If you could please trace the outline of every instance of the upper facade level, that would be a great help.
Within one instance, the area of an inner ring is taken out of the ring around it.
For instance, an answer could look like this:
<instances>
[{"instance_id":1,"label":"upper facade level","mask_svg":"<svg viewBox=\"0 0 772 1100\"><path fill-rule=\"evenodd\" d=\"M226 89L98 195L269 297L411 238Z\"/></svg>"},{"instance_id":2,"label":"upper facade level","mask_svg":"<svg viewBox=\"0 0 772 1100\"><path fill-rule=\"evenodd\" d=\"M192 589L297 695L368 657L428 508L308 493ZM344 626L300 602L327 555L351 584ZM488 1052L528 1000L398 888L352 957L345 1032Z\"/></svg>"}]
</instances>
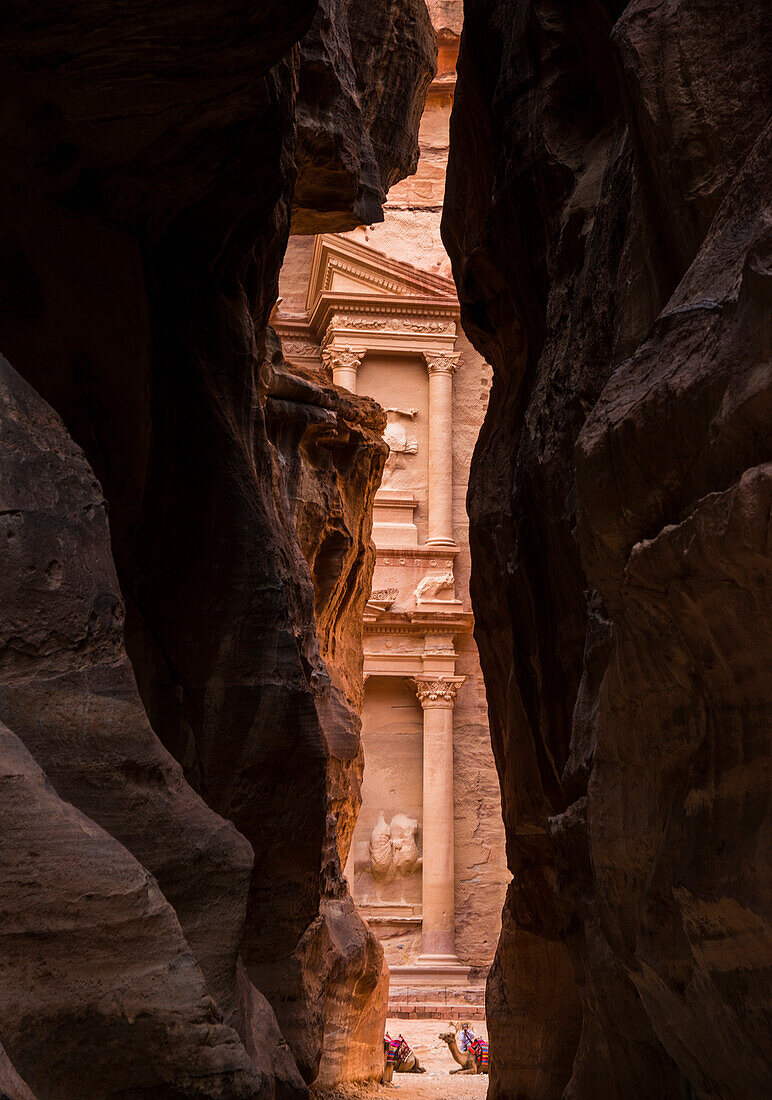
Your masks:
<instances>
[{"instance_id":1,"label":"upper facade level","mask_svg":"<svg viewBox=\"0 0 772 1100\"><path fill-rule=\"evenodd\" d=\"M293 318L279 313L274 321L289 359L306 359L329 371L335 384L377 399L387 412L388 424L385 437L390 449L383 480L375 499L373 536L377 551L373 593L367 612L368 634L377 626L413 625L422 632L439 615L452 615L455 624L442 623L443 632L471 629L471 618L456 595L455 561L460 549L454 533L454 374L458 365L459 307L452 281L386 256L357 241L336 234L316 237L311 255L304 314Z\"/></svg>"}]
</instances>

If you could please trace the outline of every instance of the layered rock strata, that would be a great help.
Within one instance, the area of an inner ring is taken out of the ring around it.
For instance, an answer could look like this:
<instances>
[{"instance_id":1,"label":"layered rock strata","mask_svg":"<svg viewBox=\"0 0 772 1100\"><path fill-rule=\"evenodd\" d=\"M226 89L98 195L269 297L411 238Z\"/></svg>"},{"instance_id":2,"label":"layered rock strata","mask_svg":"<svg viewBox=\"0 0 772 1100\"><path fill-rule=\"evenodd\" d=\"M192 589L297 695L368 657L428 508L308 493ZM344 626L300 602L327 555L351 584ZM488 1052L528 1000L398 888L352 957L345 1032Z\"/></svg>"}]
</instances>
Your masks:
<instances>
[{"instance_id":1,"label":"layered rock strata","mask_svg":"<svg viewBox=\"0 0 772 1100\"><path fill-rule=\"evenodd\" d=\"M444 219L467 334L495 368L490 407L477 449L469 497L477 634L486 680L513 879L488 994L493 1097L658 1097L681 1094L749 1100L772 1089L769 1049L772 884L769 869L770 658L769 457L772 320L770 305L770 31L764 3L748 0L732 10L707 2L545 4L538 0L474 0L466 5Z\"/></svg>"},{"instance_id":2,"label":"layered rock strata","mask_svg":"<svg viewBox=\"0 0 772 1100\"><path fill-rule=\"evenodd\" d=\"M377 1072L385 994L381 951L354 911L341 872L357 809L362 761L354 684L362 647L358 631L371 569L369 503L383 460L380 411L288 373L266 325L286 239L298 160L295 118L301 40L316 14L315 4L133 5L111 13L85 0L32 19L14 4L4 14L3 56L0 346L10 360L2 375L3 552L0 710L3 734L3 847L0 1038L7 1089L44 1098L124 1096L300 1097L321 1070L327 1082ZM429 78L434 39L415 2L390 5L391 30L413 25L415 49L399 59L401 96L388 107L411 127ZM378 193L412 163L414 139L387 128L375 108L360 119L359 143L377 149ZM334 200L339 218L352 217L359 175ZM369 80L394 59L375 42ZM356 1013L360 1025L348 1044L341 1025ZM352 37L335 9L337 38Z\"/></svg>"}]
</instances>

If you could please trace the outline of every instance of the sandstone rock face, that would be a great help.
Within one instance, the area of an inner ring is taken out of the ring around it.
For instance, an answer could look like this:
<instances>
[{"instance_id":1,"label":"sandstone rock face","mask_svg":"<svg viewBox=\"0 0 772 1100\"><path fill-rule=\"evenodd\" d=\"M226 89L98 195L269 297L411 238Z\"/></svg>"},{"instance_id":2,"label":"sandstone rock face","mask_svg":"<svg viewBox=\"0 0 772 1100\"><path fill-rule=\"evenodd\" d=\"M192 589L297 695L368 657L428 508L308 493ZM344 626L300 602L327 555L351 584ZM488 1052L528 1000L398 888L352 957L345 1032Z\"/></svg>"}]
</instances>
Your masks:
<instances>
[{"instance_id":1,"label":"sandstone rock face","mask_svg":"<svg viewBox=\"0 0 772 1100\"><path fill-rule=\"evenodd\" d=\"M316 14L312 2L196 6L178 2L120 8L107 23L100 5L81 1L33 22L13 5L4 13L0 254L2 261L0 347L41 399L5 365L2 379L3 541L0 718L7 728L8 771L21 793L3 802L3 909L16 931L3 951L1 1039L14 1070L37 1097L125 1095L299 1098L322 1065L328 1081L371 1073L379 1053L385 997L380 949L353 910L340 869L356 815L361 764L355 683L361 653L360 624L370 566L368 504L384 458L377 410L291 376L266 328L287 235L297 165L295 120L300 41ZM408 132L421 99L432 42L414 2L392 3L378 42L413 31L414 51L402 64L399 97L387 101ZM383 121L375 93L358 140L371 143L384 187L412 161L412 144ZM42 912L51 944L50 987L27 982ZM33 858L41 862L35 910L19 894L18 867ZM380 88L389 58L373 40L369 79ZM348 1046L334 1030L355 1012L362 1023ZM341 218L352 209L350 188L336 199ZM98 1046L83 1084L85 1042Z\"/></svg>"},{"instance_id":2,"label":"sandstone rock face","mask_svg":"<svg viewBox=\"0 0 772 1100\"><path fill-rule=\"evenodd\" d=\"M302 41L297 112L299 175L293 196L292 233L313 233L344 230L383 219L382 207L391 184L416 171L418 155L417 133L428 87L436 68L436 43L425 0L389 0L374 5L368 0L320 0L312 26Z\"/></svg>"},{"instance_id":3,"label":"sandstone rock face","mask_svg":"<svg viewBox=\"0 0 772 1100\"><path fill-rule=\"evenodd\" d=\"M467 334L495 368L491 403L476 455L469 498L474 559L473 594L513 876L488 1002L492 1047L491 1094L495 1097L671 1097L688 1083L700 1097L757 1097L772 1089L769 1049L772 884L769 871L770 585L768 514L772 321L770 301L770 35L764 4L746 0L728 21L722 5L682 0L660 5L579 3L568 10L534 0L477 0L466 5L443 229L453 262Z\"/></svg>"},{"instance_id":4,"label":"sandstone rock face","mask_svg":"<svg viewBox=\"0 0 772 1100\"><path fill-rule=\"evenodd\" d=\"M359 806L363 761L358 718L351 705L361 705L362 618L372 571L372 501L387 453L381 437L386 415L375 403L314 382L290 371L283 363L277 341L271 336L271 360L265 364L267 433L282 461L282 479L276 483L279 512L296 533L299 560L310 568L310 616L316 627L306 650L310 681L316 688L315 715L326 750L325 769L326 813L322 838L318 910L289 952L266 952L258 942L244 944L243 955L248 974L274 1005L281 1028L305 1077L331 1083L340 1078L380 1074L388 981L381 948L357 915L342 875ZM291 848L280 832L282 822L276 821L276 862L287 879L305 840L301 822ZM270 894L275 878L258 885L266 894L265 905L277 906ZM290 783L277 748L276 770L285 785Z\"/></svg>"},{"instance_id":5,"label":"sandstone rock face","mask_svg":"<svg viewBox=\"0 0 772 1100\"><path fill-rule=\"evenodd\" d=\"M2 1095L9 1100L35 1100L34 1096L18 1075L11 1064L5 1051L0 1046L0 1087L3 1091Z\"/></svg>"},{"instance_id":6,"label":"sandstone rock face","mask_svg":"<svg viewBox=\"0 0 772 1100\"><path fill-rule=\"evenodd\" d=\"M2 481L2 714L19 732L0 724L0 774L2 826L0 980L3 990L0 1031L13 1064L40 1097L102 1096L121 1089L175 1086L180 1095L249 1096L270 1094L253 1070L236 1032L224 1025L212 992L227 1012L253 854L243 837L206 807L183 780L181 769L158 743L144 716L122 643L122 607L110 551L104 498L86 462L55 414L3 359L0 380L4 417L0 453ZM56 791L36 761L44 761Z\"/></svg>"}]
</instances>

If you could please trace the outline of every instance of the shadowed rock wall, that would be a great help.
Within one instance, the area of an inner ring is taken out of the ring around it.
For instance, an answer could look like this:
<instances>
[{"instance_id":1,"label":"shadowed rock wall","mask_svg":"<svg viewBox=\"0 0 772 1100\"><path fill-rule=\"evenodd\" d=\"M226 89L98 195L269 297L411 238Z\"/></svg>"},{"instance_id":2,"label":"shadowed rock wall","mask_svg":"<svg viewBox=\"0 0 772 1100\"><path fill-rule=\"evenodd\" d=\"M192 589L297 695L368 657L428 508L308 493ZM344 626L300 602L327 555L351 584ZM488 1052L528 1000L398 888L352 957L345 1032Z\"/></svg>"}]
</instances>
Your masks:
<instances>
[{"instance_id":1,"label":"shadowed rock wall","mask_svg":"<svg viewBox=\"0 0 772 1100\"><path fill-rule=\"evenodd\" d=\"M428 87L436 68L436 42L425 0L381 0L376 4L363 0L320 0L312 26L302 41L297 110L299 174L293 197L292 231L296 234L341 231L383 220L382 206L389 188L403 177L415 173L418 162L418 129Z\"/></svg>"},{"instance_id":2,"label":"shadowed rock wall","mask_svg":"<svg viewBox=\"0 0 772 1100\"><path fill-rule=\"evenodd\" d=\"M355 682L361 656L360 622L371 570L370 503L383 461L381 410L290 374L266 322L275 296L299 159L295 122L302 39L316 15L313 3L134 4L113 10L81 0L72 6L6 4L3 13L0 215L0 346L5 354L0 452L4 567L1 580L0 698L3 837L0 948L0 1080L21 1095L14 1068L40 1100L122 1095L299 1098L320 1071L328 1082L378 1071L386 983L380 948L354 912L341 872L358 806L362 766ZM390 5L391 33L412 25L414 49L402 58L399 97L388 108L407 123L408 136L390 131L370 105L348 133L377 151L377 194L414 161L409 119L418 117L433 62L433 34L418 0ZM354 165L331 205L341 219L354 218L359 169ZM392 61L386 24L368 54L372 81ZM336 38L350 39L345 11L334 11ZM351 1043L340 1040L356 1014Z\"/></svg>"},{"instance_id":3,"label":"shadowed rock wall","mask_svg":"<svg viewBox=\"0 0 772 1100\"><path fill-rule=\"evenodd\" d=\"M770 879L770 568L769 551L771 319L770 25L765 3L745 0L731 9L710 0L550 3L533 0L467 0L443 225L469 337L495 368L491 402L475 457L469 496L477 636L486 680L513 879L487 998L492 1047L492 1097L676 1097L688 1083L697 1096L750 1100L772 1089L769 1049L772 883Z\"/></svg>"}]
</instances>

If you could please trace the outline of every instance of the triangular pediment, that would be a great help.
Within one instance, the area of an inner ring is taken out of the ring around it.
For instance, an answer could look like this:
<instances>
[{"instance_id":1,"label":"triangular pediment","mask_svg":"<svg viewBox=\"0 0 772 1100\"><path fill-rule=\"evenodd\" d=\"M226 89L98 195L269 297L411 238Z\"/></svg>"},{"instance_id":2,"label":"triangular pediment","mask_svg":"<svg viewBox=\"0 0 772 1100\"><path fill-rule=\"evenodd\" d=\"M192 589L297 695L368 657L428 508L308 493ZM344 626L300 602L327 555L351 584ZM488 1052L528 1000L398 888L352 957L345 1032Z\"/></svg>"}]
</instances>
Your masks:
<instances>
[{"instance_id":1,"label":"triangular pediment","mask_svg":"<svg viewBox=\"0 0 772 1100\"><path fill-rule=\"evenodd\" d=\"M455 288L451 280L423 272L406 262L395 260L367 246L338 235L324 234L316 238L313 256L307 303L309 313L313 312L322 294L347 295L432 298L452 301L455 297Z\"/></svg>"}]
</instances>

